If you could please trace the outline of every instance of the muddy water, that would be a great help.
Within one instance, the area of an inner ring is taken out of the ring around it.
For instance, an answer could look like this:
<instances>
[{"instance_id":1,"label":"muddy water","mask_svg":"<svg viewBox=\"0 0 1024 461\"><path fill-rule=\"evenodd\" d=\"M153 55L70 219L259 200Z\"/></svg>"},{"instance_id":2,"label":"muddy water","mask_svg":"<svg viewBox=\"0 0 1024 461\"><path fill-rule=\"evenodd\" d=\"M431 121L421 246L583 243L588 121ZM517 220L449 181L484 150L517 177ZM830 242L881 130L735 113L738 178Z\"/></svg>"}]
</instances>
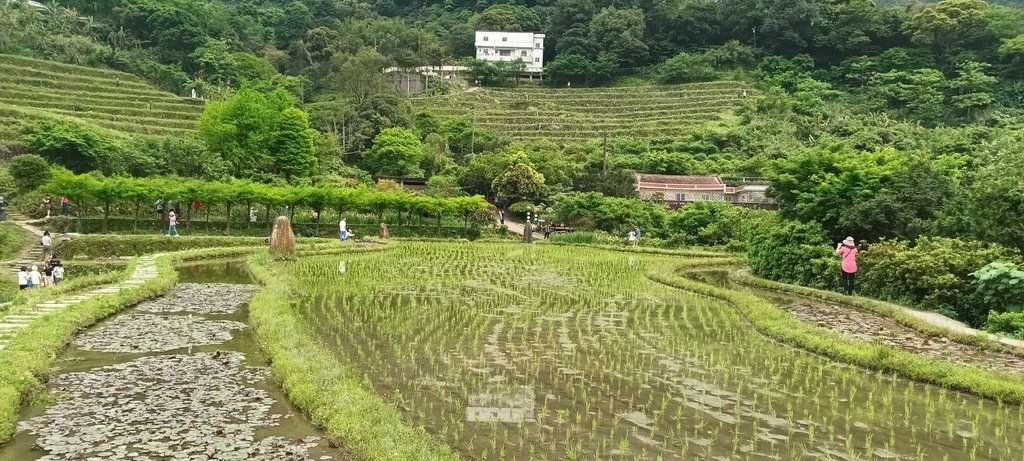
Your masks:
<instances>
[{"instance_id":1,"label":"muddy water","mask_svg":"<svg viewBox=\"0 0 1024 461\"><path fill-rule=\"evenodd\" d=\"M332 460L350 459L326 440L323 433L309 424L270 380L266 360L246 323L246 302L255 287L239 284L251 282L242 262L223 262L208 266L179 267L179 285L171 295L142 304L109 319L80 335L57 365L57 370L44 392L22 412L17 436L0 450L0 461L87 459L104 460L210 459L231 460Z\"/></svg>"}]
</instances>

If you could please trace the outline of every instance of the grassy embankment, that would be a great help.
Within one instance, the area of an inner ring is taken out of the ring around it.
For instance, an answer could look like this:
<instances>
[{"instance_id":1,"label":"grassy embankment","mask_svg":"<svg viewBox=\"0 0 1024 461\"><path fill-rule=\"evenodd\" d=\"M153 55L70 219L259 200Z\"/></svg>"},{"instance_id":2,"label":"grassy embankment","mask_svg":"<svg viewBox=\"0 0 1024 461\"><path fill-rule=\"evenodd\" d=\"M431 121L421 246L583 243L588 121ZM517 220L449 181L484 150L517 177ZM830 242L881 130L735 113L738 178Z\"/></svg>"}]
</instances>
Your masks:
<instances>
[{"instance_id":1,"label":"grassy embankment","mask_svg":"<svg viewBox=\"0 0 1024 461\"><path fill-rule=\"evenodd\" d=\"M24 130L41 121L60 118L73 120L117 134L170 135L194 132L203 103L184 98L157 89L131 74L10 55L0 55L0 131L0 146L21 147Z\"/></svg>"},{"instance_id":2,"label":"grassy embankment","mask_svg":"<svg viewBox=\"0 0 1024 461\"><path fill-rule=\"evenodd\" d=\"M608 137L664 138L681 135L706 122L723 119L744 101L743 92L750 98L760 94L748 84L731 81L665 86L644 86L574 89L556 89L527 86L511 89L497 89L479 88L449 95L412 98L415 109L429 112L443 119L461 116L471 117L475 124L517 140L548 139L556 141L575 141Z\"/></svg>"},{"instance_id":3,"label":"grassy embankment","mask_svg":"<svg viewBox=\"0 0 1024 461\"><path fill-rule=\"evenodd\" d=\"M967 392L983 397L1007 403L1024 403L1024 385L1018 376L966 366L909 353L884 345L850 339L841 335L800 321L777 306L751 293L715 286L697 281L672 272L653 271L647 275L651 280L686 291L718 299L736 308L759 332L775 340L813 352L839 362L855 365L868 369L892 373L905 378ZM695 266L683 264L678 268L685 271Z\"/></svg>"}]
</instances>

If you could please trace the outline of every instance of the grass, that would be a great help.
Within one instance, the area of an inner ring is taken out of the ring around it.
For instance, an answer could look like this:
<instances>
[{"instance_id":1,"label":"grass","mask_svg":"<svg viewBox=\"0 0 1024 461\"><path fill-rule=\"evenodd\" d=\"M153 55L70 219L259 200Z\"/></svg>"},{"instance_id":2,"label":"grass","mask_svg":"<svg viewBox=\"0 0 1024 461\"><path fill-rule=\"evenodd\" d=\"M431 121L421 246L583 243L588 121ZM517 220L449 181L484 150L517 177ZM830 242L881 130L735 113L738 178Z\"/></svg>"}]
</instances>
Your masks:
<instances>
[{"instance_id":1,"label":"grass","mask_svg":"<svg viewBox=\"0 0 1024 461\"><path fill-rule=\"evenodd\" d=\"M674 86L656 85L586 89L558 89L534 87L523 87L512 89L496 89L478 88L456 94L416 98L412 100L414 106L443 118L462 116L469 117L478 125L516 139L550 139L566 141L626 136L637 137L662 138L680 135L705 122L722 119L743 101L742 94L745 90L749 96L756 96L758 91L741 82L723 81Z\"/></svg>"},{"instance_id":2,"label":"grass","mask_svg":"<svg viewBox=\"0 0 1024 461\"><path fill-rule=\"evenodd\" d=\"M0 84L0 144L10 147L23 147L22 134L35 121L54 119L67 119L119 134L144 135L174 135L194 132L203 104L157 89L130 74L65 64L11 55L0 55L0 75L5 75Z\"/></svg>"},{"instance_id":3,"label":"grass","mask_svg":"<svg viewBox=\"0 0 1024 461\"><path fill-rule=\"evenodd\" d=\"M292 288L286 283L294 263L273 262L264 251L250 258L250 271L265 287L250 303L249 312L250 322L271 362L273 375L296 405L310 416L313 422L326 430L331 437L343 440L347 449L363 460L411 461L428 460L455 460L459 459L447 446L420 430L406 425L397 411L366 386L364 375L341 360L318 341L295 309Z\"/></svg>"},{"instance_id":4,"label":"grass","mask_svg":"<svg viewBox=\"0 0 1024 461\"><path fill-rule=\"evenodd\" d=\"M16 259L22 250L35 242L31 234L16 224L8 222L4 222L0 224L0 261L6 261Z\"/></svg>"}]
</instances>

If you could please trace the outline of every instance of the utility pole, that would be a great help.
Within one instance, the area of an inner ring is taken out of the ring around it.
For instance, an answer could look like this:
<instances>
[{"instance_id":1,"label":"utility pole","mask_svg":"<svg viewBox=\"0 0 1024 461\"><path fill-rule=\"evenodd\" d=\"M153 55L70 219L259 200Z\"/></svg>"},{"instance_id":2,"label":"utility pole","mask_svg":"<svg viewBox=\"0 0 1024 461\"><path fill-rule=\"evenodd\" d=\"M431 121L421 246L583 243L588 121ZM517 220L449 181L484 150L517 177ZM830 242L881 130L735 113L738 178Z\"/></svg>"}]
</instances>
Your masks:
<instances>
[{"instance_id":1,"label":"utility pole","mask_svg":"<svg viewBox=\"0 0 1024 461\"><path fill-rule=\"evenodd\" d=\"M475 124L476 126L475 119L475 108L472 120L471 133L471 154L475 154Z\"/></svg>"},{"instance_id":2,"label":"utility pole","mask_svg":"<svg viewBox=\"0 0 1024 461\"><path fill-rule=\"evenodd\" d=\"M602 147L603 159L603 175L607 177L607 131L603 135L603 143Z\"/></svg>"}]
</instances>

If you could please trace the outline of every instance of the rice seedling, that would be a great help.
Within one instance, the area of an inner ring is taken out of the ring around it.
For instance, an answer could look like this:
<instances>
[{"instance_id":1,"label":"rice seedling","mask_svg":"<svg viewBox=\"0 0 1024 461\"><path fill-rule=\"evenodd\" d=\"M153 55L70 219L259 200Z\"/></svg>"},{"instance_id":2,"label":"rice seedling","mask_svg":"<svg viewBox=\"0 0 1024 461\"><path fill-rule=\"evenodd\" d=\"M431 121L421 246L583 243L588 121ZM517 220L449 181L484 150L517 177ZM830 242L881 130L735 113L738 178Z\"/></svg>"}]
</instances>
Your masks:
<instances>
[{"instance_id":1,"label":"rice seedling","mask_svg":"<svg viewBox=\"0 0 1024 461\"><path fill-rule=\"evenodd\" d=\"M291 288L292 304L324 345L365 377L365 386L385 399L411 427L423 428L469 459L533 460L546 459L794 459L808 457L827 459L1012 459L1024 445L1021 407L896 378L891 372L870 372L776 343L756 333L731 306L715 298L685 292L648 280L646 272L686 259L678 255L632 254L572 246L493 244L405 243L385 252L299 258L278 272ZM345 272L337 271L340 258L345 260Z\"/></svg>"}]
</instances>

